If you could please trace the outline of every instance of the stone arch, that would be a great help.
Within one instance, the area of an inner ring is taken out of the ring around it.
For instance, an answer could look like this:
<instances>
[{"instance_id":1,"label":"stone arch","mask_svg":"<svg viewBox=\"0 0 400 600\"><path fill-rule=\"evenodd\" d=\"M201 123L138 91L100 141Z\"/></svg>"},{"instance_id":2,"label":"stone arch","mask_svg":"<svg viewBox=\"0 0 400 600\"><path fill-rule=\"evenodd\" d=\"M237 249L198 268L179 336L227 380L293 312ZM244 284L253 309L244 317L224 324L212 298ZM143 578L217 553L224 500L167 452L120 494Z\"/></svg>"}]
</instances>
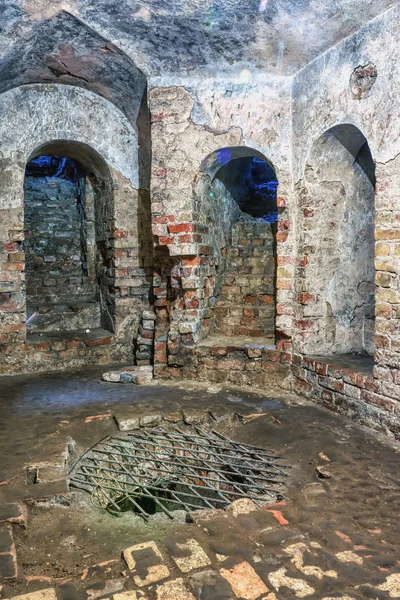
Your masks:
<instances>
[{"instance_id":1,"label":"stone arch","mask_svg":"<svg viewBox=\"0 0 400 600\"><path fill-rule=\"evenodd\" d=\"M28 158L27 165L37 164L35 177L25 175L24 229L25 233L25 277L27 300L27 331L92 330L98 328L115 333L115 276L113 267L115 255L111 247L115 211L113 179L109 167L99 153L90 146L76 141L53 140L36 148ZM47 168L40 168L39 157L54 157L61 166L55 174ZM69 164L60 159L67 159L76 172L72 178L67 172L64 177L61 170Z\"/></svg>"},{"instance_id":2,"label":"stone arch","mask_svg":"<svg viewBox=\"0 0 400 600\"><path fill-rule=\"evenodd\" d=\"M353 124L340 124L331 128L315 140L306 162L304 179L301 185L299 225L300 235L299 253L302 263L297 275L298 297L297 340L303 353L324 355L354 353L374 353L375 280L374 256L375 166L367 140L361 131Z\"/></svg>"},{"instance_id":3,"label":"stone arch","mask_svg":"<svg viewBox=\"0 0 400 600\"><path fill-rule=\"evenodd\" d=\"M244 146L236 146L230 147L221 148L213 152L203 160L200 167L200 171L208 175L213 180L218 171L224 166L233 160L244 158L257 158L269 164L273 169L274 167L267 157L258 150Z\"/></svg>"},{"instance_id":4,"label":"stone arch","mask_svg":"<svg viewBox=\"0 0 400 600\"><path fill-rule=\"evenodd\" d=\"M213 319L208 320L211 330L225 335L268 339L270 344L275 341L276 265L276 223L278 219L277 198L278 183L275 170L271 162L259 151L246 147L229 147L216 150L201 162L200 170L201 174L196 183L195 196L195 211L199 216L203 247L211 249L202 262L209 262L211 275L205 283L208 307L212 312ZM271 190L266 190L262 182L252 184L254 162L264 167L265 184L273 182ZM254 203L255 195L262 190L267 192Z\"/></svg>"},{"instance_id":5,"label":"stone arch","mask_svg":"<svg viewBox=\"0 0 400 600\"><path fill-rule=\"evenodd\" d=\"M69 359L73 365L133 359L133 348L141 313L149 304L152 269L152 247L151 232L147 231L148 190L139 189L144 180L141 170L137 129L117 107L97 94L77 87L57 84L34 84L12 89L0 95L0 138L1 142L0 175L0 235L1 261L6 262L7 282L2 288L4 294L0 308L0 322L4 332L2 342L7 351L1 355L0 370L6 373L32 368L29 361L18 360L21 346L26 340L23 243L24 239L24 181L25 167L29 158L45 150L72 155L84 164L90 180L104 188L113 207L113 220L110 219L107 245L112 254L109 273L115 310L112 319L114 332L106 351L95 348L87 356L83 350L81 340L77 342L78 354L71 351L61 362L57 352L50 357L36 353L34 361L38 369L47 370L68 366Z\"/></svg>"},{"instance_id":6,"label":"stone arch","mask_svg":"<svg viewBox=\"0 0 400 600\"><path fill-rule=\"evenodd\" d=\"M231 147L217 150L204 160L201 166L201 170L211 181L210 188L215 186L216 180L228 191L230 196L236 203L241 211L254 217L264 217L271 222L276 222L278 217L277 204L277 194L278 182L276 172L271 162L260 152L247 147ZM219 189L217 184L216 189L217 196Z\"/></svg>"}]
</instances>

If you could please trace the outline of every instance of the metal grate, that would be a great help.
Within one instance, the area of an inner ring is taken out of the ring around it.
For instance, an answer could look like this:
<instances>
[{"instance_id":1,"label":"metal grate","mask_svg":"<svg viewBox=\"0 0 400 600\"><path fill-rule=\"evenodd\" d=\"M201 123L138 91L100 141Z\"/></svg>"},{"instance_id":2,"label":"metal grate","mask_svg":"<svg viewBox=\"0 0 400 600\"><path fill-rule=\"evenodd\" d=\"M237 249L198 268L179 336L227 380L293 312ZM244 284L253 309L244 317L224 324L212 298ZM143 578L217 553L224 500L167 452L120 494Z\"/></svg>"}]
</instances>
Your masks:
<instances>
[{"instance_id":1,"label":"metal grate","mask_svg":"<svg viewBox=\"0 0 400 600\"><path fill-rule=\"evenodd\" d=\"M249 498L261 505L281 498L280 491L287 476L287 466L280 465L277 458L264 449L232 441L215 431L208 434L196 427L196 434L188 434L178 429L171 431L156 429L134 431L122 437L104 438L81 457L71 470L70 485L86 490L90 493L95 504L112 512L119 512L132 509L147 519L150 515L161 511L173 518L172 510L182 509L188 512L205 508L223 508L238 498Z\"/></svg>"}]
</instances>

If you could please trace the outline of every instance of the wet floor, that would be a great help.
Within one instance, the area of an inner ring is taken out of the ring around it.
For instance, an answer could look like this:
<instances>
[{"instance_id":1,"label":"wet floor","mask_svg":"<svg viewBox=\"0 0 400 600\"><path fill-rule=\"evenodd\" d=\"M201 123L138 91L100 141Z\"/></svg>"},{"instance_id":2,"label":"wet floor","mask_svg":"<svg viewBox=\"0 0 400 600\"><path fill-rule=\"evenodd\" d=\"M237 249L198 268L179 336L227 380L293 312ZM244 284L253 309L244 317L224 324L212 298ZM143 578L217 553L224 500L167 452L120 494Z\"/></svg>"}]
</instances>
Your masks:
<instances>
[{"instance_id":1,"label":"wet floor","mask_svg":"<svg viewBox=\"0 0 400 600\"><path fill-rule=\"evenodd\" d=\"M19 579L5 588L6 596L44 587L42 576L55 584L63 578L71 579L79 590L89 583L81 578L84 569L100 562L113 560L112 566L94 577L93 581L120 577L126 570L120 552L128 546L150 540L156 541L167 556L176 537L196 539L209 557L211 569L220 573L223 559L226 573L237 564L250 564L279 600L341 598L387 600L400 597L384 589L393 581L400 581L400 479L399 475L400 445L303 399L275 397L238 388L230 389L187 382L172 384L162 383L145 387L101 382L99 368L80 372L0 379L1 482L15 476L20 485L26 464L60 461L68 440L76 440L78 455L106 434L114 434L117 430L112 415L116 414L122 419L147 414L173 414L182 409L189 415L211 411L218 430L232 439L270 449L291 466L287 485L284 490L285 504L280 505L276 515L265 510L225 521L220 516L208 531L196 524L162 521L146 524L130 512L117 518L92 505L88 495L73 492L52 500L29 503L28 529L16 528L15 533L20 572ZM0 499L7 500L22 492L20 487L12 481L0 487ZM198 597L212 600L240 597L220 594L214 587L208 594ZM128 574L122 585L127 589L135 589ZM86 419L98 415L111 415L100 419ZM314 591L302 596L301 588ZM171 577L180 575L171 568Z\"/></svg>"},{"instance_id":2,"label":"wet floor","mask_svg":"<svg viewBox=\"0 0 400 600\"><path fill-rule=\"evenodd\" d=\"M0 468L0 483L19 473L22 467L29 464L60 459L68 439L74 439L83 444L102 432L113 426L100 421L85 426L85 417L130 410L132 414L150 412L179 410L183 407L200 408L208 406L221 407L255 407L260 410L266 407L281 407L280 400L265 394L252 394L244 390L228 393L221 388L209 386L198 386L189 382L183 385L158 384L146 387L102 382L101 376L104 369L93 368L78 371L39 375L0 378L0 453L2 457Z\"/></svg>"}]
</instances>

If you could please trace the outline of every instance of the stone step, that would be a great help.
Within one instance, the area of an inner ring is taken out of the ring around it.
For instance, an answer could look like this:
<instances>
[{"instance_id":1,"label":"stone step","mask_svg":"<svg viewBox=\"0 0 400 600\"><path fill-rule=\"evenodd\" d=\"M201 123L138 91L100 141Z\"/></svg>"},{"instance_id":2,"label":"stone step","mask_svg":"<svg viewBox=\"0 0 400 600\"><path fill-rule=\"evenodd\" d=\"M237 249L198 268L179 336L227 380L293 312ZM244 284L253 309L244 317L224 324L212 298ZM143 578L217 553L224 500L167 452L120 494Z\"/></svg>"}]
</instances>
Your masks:
<instances>
[{"instance_id":1,"label":"stone step","mask_svg":"<svg viewBox=\"0 0 400 600\"><path fill-rule=\"evenodd\" d=\"M93 299L90 301L80 301L65 303L41 305L30 305L26 308L28 317L27 328L29 332L47 332L68 331L94 329L100 327L101 318L100 303Z\"/></svg>"},{"instance_id":2,"label":"stone step","mask_svg":"<svg viewBox=\"0 0 400 600\"><path fill-rule=\"evenodd\" d=\"M27 338L27 344L34 345L38 345L42 347L41 351L44 351L44 346L48 346L48 350L60 350L60 346L64 345L68 349L73 349L86 346L89 347L108 345L112 342L113 334L106 330L98 327L87 332L85 330L48 332L43 333L39 332L28 333Z\"/></svg>"}]
</instances>

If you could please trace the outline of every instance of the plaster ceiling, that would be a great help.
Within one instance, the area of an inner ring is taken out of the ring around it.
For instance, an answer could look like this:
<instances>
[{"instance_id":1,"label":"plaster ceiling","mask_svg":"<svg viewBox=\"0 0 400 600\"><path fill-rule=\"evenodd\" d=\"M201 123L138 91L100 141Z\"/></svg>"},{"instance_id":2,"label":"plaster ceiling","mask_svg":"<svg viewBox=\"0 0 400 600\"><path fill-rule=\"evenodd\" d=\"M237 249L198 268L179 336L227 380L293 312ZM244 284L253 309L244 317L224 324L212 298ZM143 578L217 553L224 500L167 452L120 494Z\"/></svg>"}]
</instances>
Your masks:
<instances>
[{"instance_id":1,"label":"plaster ceiling","mask_svg":"<svg viewBox=\"0 0 400 600\"><path fill-rule=\"evenodd\" d=\"M198 74L213 75L217 72L236 72L242 69L249 69L282 75L291 75L333 45L359 28L397 2L392 0L133 0L0 0L0 56L8 53L20 38L31 35L41 22L53 18L63 9L124 50L148 77L163 76L174 73L190 76Z\"/></svg>"}]
</instances>

